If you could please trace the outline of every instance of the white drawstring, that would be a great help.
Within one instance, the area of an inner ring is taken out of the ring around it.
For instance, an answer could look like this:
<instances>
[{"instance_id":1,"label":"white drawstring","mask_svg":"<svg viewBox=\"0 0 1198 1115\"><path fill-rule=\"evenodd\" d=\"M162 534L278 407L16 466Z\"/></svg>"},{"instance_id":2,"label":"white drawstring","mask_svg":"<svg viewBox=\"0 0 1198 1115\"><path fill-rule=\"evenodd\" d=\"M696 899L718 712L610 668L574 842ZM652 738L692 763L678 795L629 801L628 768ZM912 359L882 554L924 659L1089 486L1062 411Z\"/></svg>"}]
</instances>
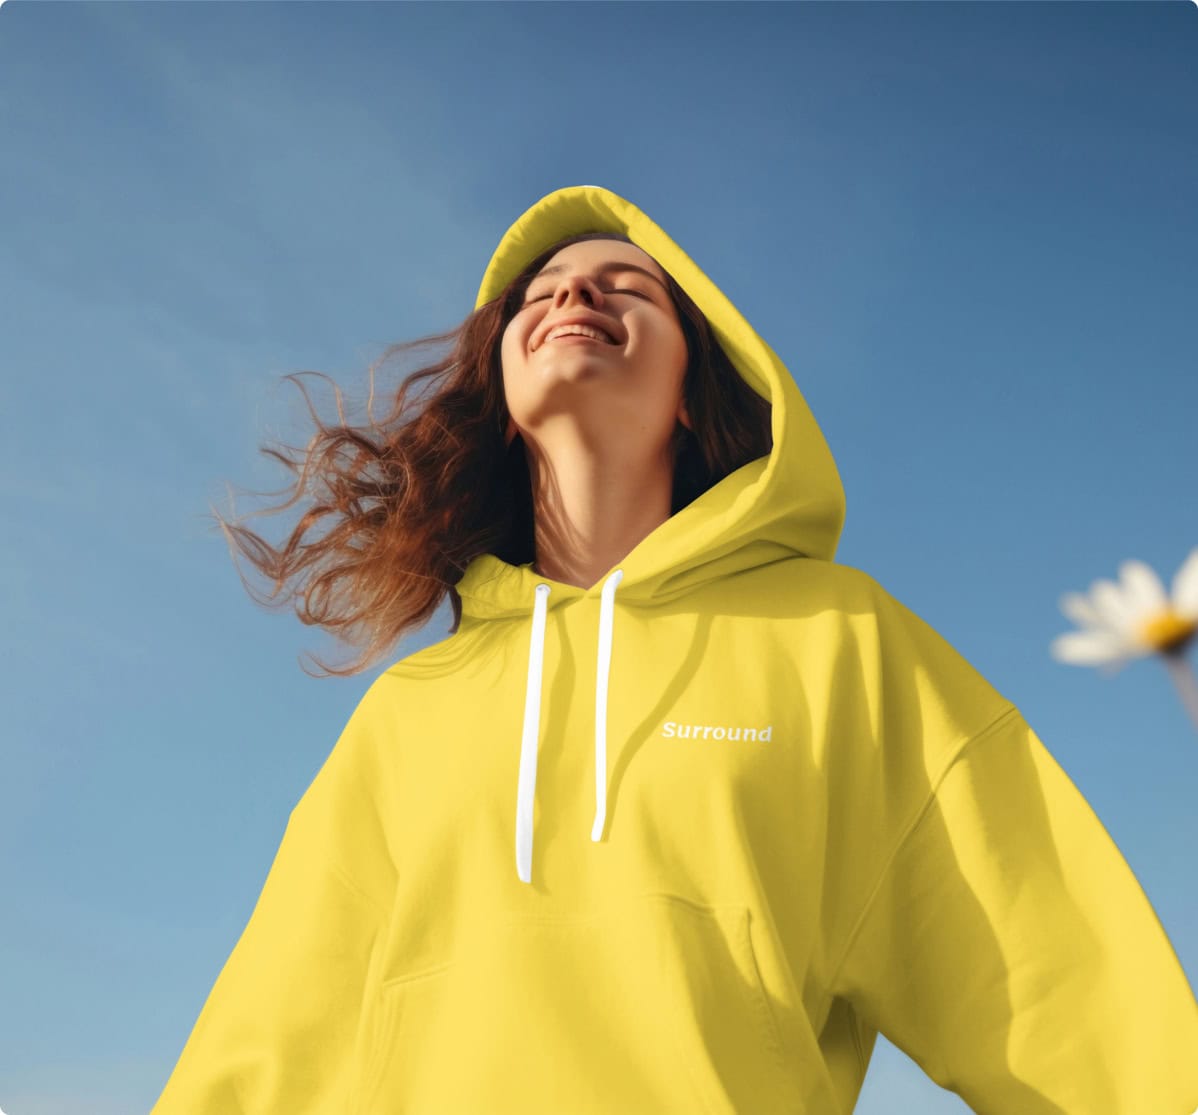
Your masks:
<instances>
[{"instance_id":1,"label":"white drawstring","mask_svg":"<svg viewBox=\"0 0 1198 1115\"><path fill-rule=\"evenodd\" d=\"M530 882L533 832L533 810L536 776L542 678L544 634L546 623L547 601L551 586L541 583L536 586L526 690L526 698L519 770L516 836L516 855L518 876L526 883Z\"/></svg>"},{"instance_id":2,"label":"white drawstring","mask_svg":"<svg viewBox=\"0 0 1198 1115\"><path fill-rule=\"evenodd\" d=\"M596 676L595 739L595 768L596 812L591 837L593 842L600 841L605 824L607 792L607 705L612 645L614 603L615 591L623 576L622 570L617 569L606 580L602 589Z\"/></svg>"},{"instance_id":3,"label":"white drawstring","mask_svg":"<svg viewBox=\"0 0 1198 1115\"><path fill-rule=\"evenodd\" d=\"M532 622L519 772L516 831L516 859L518 876L525 884L531 881L533 822L547 605L550 586L542 582L537 585ZM614 593L624 574L618 568L607 578L602 589L597 662L595 724L595 769L596 813L591 834L592 841L600 841L605 826L607 791L607 703L613 635Z\"/></svg>"}]
</instances>

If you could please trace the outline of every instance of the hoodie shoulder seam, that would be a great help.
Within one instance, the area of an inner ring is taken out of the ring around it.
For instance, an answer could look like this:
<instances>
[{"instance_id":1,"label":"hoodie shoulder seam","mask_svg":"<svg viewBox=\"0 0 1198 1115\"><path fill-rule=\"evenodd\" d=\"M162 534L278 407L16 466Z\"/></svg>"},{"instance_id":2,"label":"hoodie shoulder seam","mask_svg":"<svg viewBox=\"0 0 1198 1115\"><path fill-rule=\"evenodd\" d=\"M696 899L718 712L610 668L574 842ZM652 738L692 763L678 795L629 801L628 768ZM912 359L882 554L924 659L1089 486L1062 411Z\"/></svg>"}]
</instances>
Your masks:
<instances>
[{"instance_id":1,"label":"hoodie shoulder seam","mask_svg":"<svg viewBox=\"0 0 1198 1115\"><path fill-rule=\"evenodd\" d=\"M1008 702L1005 708L993 719L982 728L969 736L954 749L933 782L929 792L902 831L891 852L885 859L881 870L862 907L861 911L854 922L838 960L832 969L828 982L829 988L834 988L841 970L846 962L891 869L908 840L927 814L948 774L958 762L969 747L993 732L1010 717L1019 715L1018 706Z\"/></svg>"}]
</instances>

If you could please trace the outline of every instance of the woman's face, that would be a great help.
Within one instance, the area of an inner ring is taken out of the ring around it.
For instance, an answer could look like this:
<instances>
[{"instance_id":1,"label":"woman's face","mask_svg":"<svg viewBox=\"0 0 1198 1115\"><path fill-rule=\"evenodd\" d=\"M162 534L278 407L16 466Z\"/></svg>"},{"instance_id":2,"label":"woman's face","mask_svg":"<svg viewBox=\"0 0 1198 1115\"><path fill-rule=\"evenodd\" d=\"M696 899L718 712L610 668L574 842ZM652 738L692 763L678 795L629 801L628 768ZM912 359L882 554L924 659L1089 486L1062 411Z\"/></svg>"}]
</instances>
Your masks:
<instances>
[{"instance_id":1,"label":"woman's face","mask_svg":"<svg viewBox=\"0 0 1198 1115\"><path fill-rule=\"evenodd\" d=\"M510 417L505 438L509 443L517 431L544 446L563 418L599 443L631 437L668 444L678 420L690 427L681 393L687 365L686 341L660 265L639 247L625 242L599 239L576 242L558 251L528 285L523 301L503 333L501 351L504 390ZM612 337L614 344L579 338L547 339L557 325L574 316L584 316Z\"/></svg>"}]
</instances>

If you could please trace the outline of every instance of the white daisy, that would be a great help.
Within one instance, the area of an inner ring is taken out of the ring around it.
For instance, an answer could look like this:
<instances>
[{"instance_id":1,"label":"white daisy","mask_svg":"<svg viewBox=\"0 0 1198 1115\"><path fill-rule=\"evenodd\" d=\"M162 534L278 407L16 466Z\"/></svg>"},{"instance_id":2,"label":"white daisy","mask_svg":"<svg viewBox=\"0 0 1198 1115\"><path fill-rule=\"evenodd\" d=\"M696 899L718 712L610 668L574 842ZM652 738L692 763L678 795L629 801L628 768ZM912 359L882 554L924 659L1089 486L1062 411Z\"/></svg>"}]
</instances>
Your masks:
<instances>
[{"instance_id":1,"label":"white daisy","mask_svg":"<svg viewBox=\"0 0 1198 1115\"><path fill-rule=\"evenodd\" d=\"M1120 565L1121 583L1103 580L1093 582L1089 595L1069 592L1060 599L1061 611L1084 629L1057 637L1050 648L1055 659L1077 665L1105 666L1107 675L1118 671L1132 659L1156 654L1179 658L1198 632L1198 548L1193 549L1174 576L1171 596L1167 596L1158 575L1144 562L1132 559Z\"/></svg>"}]
</instances>

